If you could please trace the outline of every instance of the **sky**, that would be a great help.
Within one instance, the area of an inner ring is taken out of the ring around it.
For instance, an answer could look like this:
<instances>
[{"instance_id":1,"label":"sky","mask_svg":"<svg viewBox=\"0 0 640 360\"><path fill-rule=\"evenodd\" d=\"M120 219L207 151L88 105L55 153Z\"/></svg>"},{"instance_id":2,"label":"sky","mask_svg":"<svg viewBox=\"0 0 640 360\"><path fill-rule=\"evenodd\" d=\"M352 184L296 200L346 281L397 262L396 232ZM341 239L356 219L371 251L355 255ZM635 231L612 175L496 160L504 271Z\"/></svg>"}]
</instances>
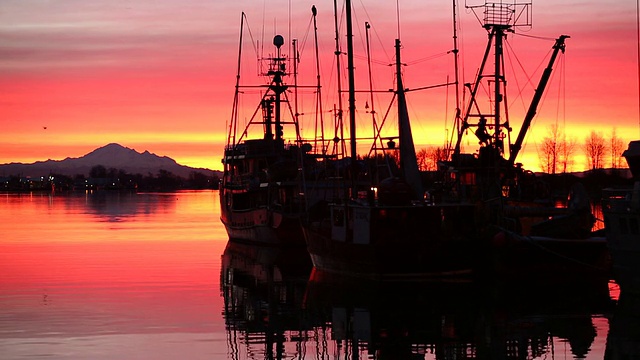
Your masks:
<instances>
[{"instance_id":1,"label":"sky","mask_svg":"<svg viewBox=\"0 0 640 360\"><path fill-rule=\"evenodd\" d=\"M290 52L292 38L297 40L300 55L298 84L315 85L320 74L321 96L309 88L299 96L300 121L303 131L311 132L320 113L326 123L331 122L335 101L335 38L333 1L277 0L108 0L3 0L0 4L0 164L79 157L111 142L173 158L182 165L220 170L222 153L231 117L240 47L242 51L240 84L262 84L257 60L274 52L271 40L276 33L285 36L285 52ZM625 142L639 138L637 1L607 2L588 0L534 0L529 9L530 26L519 26L507 37L510 63L506 68L519 70L525 77L509 76L507 90L513 141L556 37L567 34L566 52L556 63L552 77L519 159L527 169L538 169L537 145L553 123L561 127L568 136L581 144L592 129L609 139L613 130ZM413 89L451 82L454 76L452 1L376 1L354 0L354 55L356 59L356 89L368 90L364 22L369 22L373 89L393 89L394 38L401 38L404 86ZM451 86L407 93L416 147L441 146L452 132L451 120L455 107L455 88ZM486 46L487 35L470 6L484 4L476 0L459 1L457 29L461 82L472 82ZM389 101L384 93L372 98L364 91L355 95L359 122L364 130L372 120L363 105L374 105L379 117L385 112ZM257 91L248 90L240 95L240 117L246 123L257 107ZM317 8L319 74L317 71L311 5ZM471 152L478 144L472 134L462 144ZM583 170L582 152L578 150L573 170ZM239 46L241 18L244 11L243 44ZM340 15L341 39L344 52L344 20ZM323 101L322 111L315 111L318 97ZM344 2L338 1L339 14Z\"/></svg>"}]
</instances>

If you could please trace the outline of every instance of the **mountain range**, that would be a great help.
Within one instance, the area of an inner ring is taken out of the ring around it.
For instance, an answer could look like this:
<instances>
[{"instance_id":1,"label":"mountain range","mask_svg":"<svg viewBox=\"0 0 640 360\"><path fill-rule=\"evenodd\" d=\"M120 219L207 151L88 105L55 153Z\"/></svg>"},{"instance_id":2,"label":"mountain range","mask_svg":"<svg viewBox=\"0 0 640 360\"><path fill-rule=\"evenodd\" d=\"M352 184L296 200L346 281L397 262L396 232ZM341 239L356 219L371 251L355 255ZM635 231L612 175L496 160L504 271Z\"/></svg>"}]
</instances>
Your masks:
<instances>
[{"instance_id":1,"label":"mountain range","mask_svg":"<svg viewBox=\"0 0 640 360\"><path fill-rule=\"evenodd\" d=\"M110 143L78 158L68 158L61 160L54 160L38 161L30 164L12 163L0 165L0 176L9 176L13 175L34 177L47 176L52 173L70 176L81 174L88 176L92 167L100 165L108 169L113 168L125 171L130 174L157 175L161 169L181 177L188 178L190 173L199 172L209 176L221 176L221 172L203 168L194 168L178 164L176 161L166 156L161 156L145 151L141 153L116 143Z\"/></svg>"}]
</instances>

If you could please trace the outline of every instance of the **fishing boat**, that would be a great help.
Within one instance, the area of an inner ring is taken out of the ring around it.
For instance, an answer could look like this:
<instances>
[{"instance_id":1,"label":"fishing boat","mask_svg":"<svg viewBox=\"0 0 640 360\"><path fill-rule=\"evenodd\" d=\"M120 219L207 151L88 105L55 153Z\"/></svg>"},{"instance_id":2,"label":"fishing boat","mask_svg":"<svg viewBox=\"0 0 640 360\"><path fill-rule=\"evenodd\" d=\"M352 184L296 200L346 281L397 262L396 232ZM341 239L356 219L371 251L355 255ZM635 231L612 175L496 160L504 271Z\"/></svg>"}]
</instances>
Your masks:
<instances>
[{"instance_id":1,"label":"fishing boat","mask_svg":"<svg viewBox=\"0 0 640 360\"><path fill-rule=\"evenodd\" d=\"M437 207L425 201L421 175L418 168L401 69L401 39L395 39L395 81L392 101L397 109L398 131L397 135L385 137L386 143L377 146L381 139L379 130L373 140L377 155L361 158L357 152L357 142L370 141L357 137L355 95L355 70L353 56L353 29L351 19L351 1L345 1L348 75L349 152L341 160L350 166L336 186L343 189L344 196L311 206L303 223L303 228L308 250L315 268L324 272L345 274L349 276L391 280L402 279L448 278L470 276L478 258L479 242L475 241L475 229L472 225L476 208L473 204L445 204ZM345 53L337 49L336 55Z\"/></svg>"},{"instance_id":2,"label":"fishing boat","mask_svg":"<svg viewBox=\"0 0 640 360\"><path fill-rule=\"evenodd\" d=\"M622 189L606 188L603 192L603 208L607 245L611 256L613 276L623 292L640 295L640 140L630 141L627 149L621 155L626 159L632 174L634 183L632 188Z\"/></svg>"},{"instance_id":3,"label":"fishing boat","mask_svg":"<svg viewBox=\"0 0 640 360\"><path fill-rule=\"evenodd\" d=\"M318 141L305 141L301 136L298 119L300 111L297 107L297 88L301 87L296 79L298 58L286 56L283 47L285 43L283 36L277 34L273 39L274 53L260 59L260 74L267 82L256 85L240 85L242 35L245 17L244 12L242 16L238 68L231 123L222 161L224 170L220 188L221 221L224 225L230 240L282 246L305 246L299 218L305 202L313 203L312 198L304 199L300 180L306 170L310 172L318 157L315 148ZM257 89L263 94L251 118L247 121L239 117L240 93ZM297 43L293 41L292 53L299 54ZM317 191L317 186L307 186ZM289 70L289 64L293 64L293 70ZM305 195L312 196L311 189ZM243 120L247 124L242 128Z\"/></svg>"},{"instance_id":4,"label":"fishing boat","mask_svg":"<svg viewBox=\"0 0 640 360\"><path fill-rule=\"evenodd\" d=\"M439 178L428 189L429 196L436 205L451 203L473 203L481 217L476 218L477 230L485 241L487 260L486 269L509 275L535 274L541 272L559 275L575 271L603 273L607 270L607 252L604 235L593 230L595 222L587 192L582 184L576 183L571 186L564 202L554 198L543 178L526 169L516 161L550 79L556 59L565 52L565 41L570 36L562 35L555 39L547 66L543 71L525 115L515 142L511 142L512 123L509 118L509 107L507 102L505 52L507 48L507 34L515 37L517 27L531 27L531 2L486 2L478 7L469 7L472 12L479 11L478 19L488 35L486 50L474 81L466 85L469 100L456 122L457 136L449 147L451 156L439 163ZM475 136L478 146L474 153L463 153L461 143L467 133Z\"/></svg>"}]
</instances>

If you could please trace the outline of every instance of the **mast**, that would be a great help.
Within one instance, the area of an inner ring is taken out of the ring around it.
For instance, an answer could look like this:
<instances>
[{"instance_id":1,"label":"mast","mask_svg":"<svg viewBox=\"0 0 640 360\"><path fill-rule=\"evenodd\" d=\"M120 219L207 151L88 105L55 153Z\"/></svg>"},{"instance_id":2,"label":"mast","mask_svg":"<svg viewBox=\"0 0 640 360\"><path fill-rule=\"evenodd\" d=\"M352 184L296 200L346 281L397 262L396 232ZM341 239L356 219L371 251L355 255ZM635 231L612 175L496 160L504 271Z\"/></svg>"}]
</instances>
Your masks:
<instances>
[{"instance_id":1,"label":"mast","mask_svg":"<svg viewBox=\"0 0 640 360\"><path fill-rule=\"evenodd\" d=\"M345 153L344 143L343 124L343 115L342 94L341 67L340 56L342 53L340 49L339 30L338 25L337 0L334 0L334 17L335 39L335 47L336 63L337 79L338 101L338 107L336 110L334 104L334 112L336 120L334 131L334 150L333 148L334 155L340 155ZM337 136L339 132L340 136Z\"/></svg>"},{"instance_id":2,"label":"mast","mask_svg":"<svg viewBox=\"0 0 640 360\"><path fill-rule=\"evenodd\" d=\"M490 153L496 167L503 158L505 151L505 137L510 144L509 137L510 129L506 96L506 83L503 45L508 32L515 32L515 28L523 26L527 27L531 26L531 1L514 2L487 2L483 5L468 7L475 13L477 8L482 9L482 17L478 17L482 26L488 33L488 41L480 68L478 72L472 90L470 84L466 84L471 91L470 97L458 136L454 153L454 157L460 154L460 146L463 134L469 127L477 127L475 133L482 146L480 150L487 157ZM489 99L492 110L483 112L476 96L481 87L490 88L493 85L493 92ZM485 73L485 67L489 61L492 48L494 65L493 72ZM471 123L469 118L476 118L477 122Z\"/></svg>"},{"instance_id":3,"label":"mast","mask_svg":"<svg viewBox=\"0 0 640 360\"><path fill-rule=\"evenodd\" d=\"M375 108L374 104L373 87L371 64L370 41L369 34L371 25L367 22L365 22L366 47L367 51L368 76L369 86L369 99L371 103L370 105L371 109L370 113L372 118L373 130L373 137L374 139L379 136L379 128L378 128L375 116L376 116ZM375 145L375 139L374 141L374 147ZM379 140L382 142L382 139ZM367 107L365 104L365 108Z\"/></svg>"},{"instance_id":4,"label":"mast","mask_svg":"<svg viewBox=\"0 0 640 360\"><path fill-rule=\"evenodd\" d=\"M494 63L494 127L494 146L500 149L501 154L504 150L503 145L501 142L501 108L503 101L503 88L506 87L505 78L502 72L503 66L502 67L503 55L503 41L507 27L504 27L495 25L493 28L495 34Z\"/></svg>"},{"instance_id":5,"label":"mast","mask_svg":"<svg viewBox=\"0 0 640 360\"><path fill-rule=\"evenodd\" d=\"M294 96L294 122L296 125L296 130L299 123L299 115L298 104L299 106L298 99L298 70L297 66L298 64L298 60L297 39L292 39L292 45L293 63L292 61L294 84L293 88ZM299 136L296 137L299 138Z\"/></svg>"},{"instance_id":6,"label":"mast","mask_svg":"<svg viewBox=\"0 0 640 360\"><path fill-rule=\"evenodd\" d=\"M396 61L397 94L398 108L398 120L400 147L400 168L405 181L409 184L414 192L414 197L418 199L422 197L423 192L417 161L407 107L405 92L402 78L400 52L401 44L399 39L395 39Z\"/></svg>"},{"instance_id":7,"label":"mast","mask_svg":"<svg viewBox=\"0 0 640 360\"><path fill-rule=\"evenodd\" d=\"M453 44L454 64L454 72L455 94L455 101L456 105L455 112L454 125L457 131L456 133L460 133L462 124L461 112L460 103L460 92L459 69L459 54L457 32L457 4L456 0L453 0ZM451 155L451 146L449 141L447 144L447 156Z\"/></svg>"},{"instance_id":8,"label":"mast","mask_svg":"<svg viewBox=\"0 0 640 360\"><path fill-rule=\"evenodd\" d=\"M234 97L232 111L231 122L229 125L229 132L227 142L228 145L231 145L231 148L235 148L236 141L237 125L238 111L238 107L240 88L240 73L241 69L242 49L243 33L245 14L246 13L242 12L241 17L240 31L239 38L239 44L237 64L236 80ZM226 164L226 155L225 157L225 166Z\"/></svg>"},{"instance_id":9,"label":"mast","mask_svg":"<svg viewBox=\"0 0 640 360\"><path fill-rule=\"evenodd\" d=\"M347 57L348 63L347 68L348 72L349 92L348 103L349 101L349 115L350 137L351 169L351 189L352 187L351 197L356 197L356 181L358 173L356 140L355 95L355 83L353 47L353 34L351 14L351 0L345 0L346 12L347 49Z\"/></svg>"},{"instance_id":10,"label":"mast","mask_svg":"<svg viewBox=\"0 0 640 360\"><path fill-rule=\"evenodd\" d=\"M553 48L553 52L550 58L548 65L544 70L525 118L515 143L511 146L510 150L509 165L513 165L518 154L521 149L526 133L537 111L537 108L544 92L547 84L552 72L555 61L560 50L564 53L565 49L565 39L570 37L566 35L561 35L555 42Z\"/></svg>"},{"instance_id":11,"label":"mast","mask_svg":"<svg viewBox=\"0 0 640 360\"><path fill-rule=\"evenodd\" d=\"M476 95L480 87L482 76L490 51L492 47L493 40L493 33L490 33L488 42L478 74L477 78L471 91L469 103L466 110L465 115L462 121L462 125L459 130L456 145L454 151L454 155L460 154L461 148L461 143L464 131L471 126L468 121L471 111L475 107L479 111L476 101Z\"/></svg>"},{"instance_id":12,"label":"mast","mask_svg":"<svg viewBox=\"0 0 640 360\"><path fill-rule=\"evenodd\" d=\"M269 70L268 74L273 77L273 81L270 87L275 95L275 118L274 125L275 139L277 143L282 142L283 130L281 115L281 95L287 88L287 86L283 84L283 77L285 74L283 66L276 66L280 64L284 65L285 58L282 57L281 52L281 47L284 43L283 37L279 35L276 35L273 40L273 44L277 47L277 54L274 60L276 65L274 68Z\"/></svg>"},{"instance_id":13,"label":"mast","mask_svg":"<svg viewBox=\"0 0 640 360\"><path fill-rule=\"evenodd\" d=\"M312 7L313 24L314 28L314 40L315 46L317 82L316 88L317 94L317 105L316 114L319 114L319 118L320 122L319 126L320 130L320 136L322 149L321 151L323 155L327 153L326 152L324 141L324 122L322 110L323 109L321 91L320 63L319 62L318 36L317 21L316 19L317 15L317 10L314 4ZM318 123L316 120L316 127L314 139L314 151L317 151Z\"/></svg>"}]
</instances>

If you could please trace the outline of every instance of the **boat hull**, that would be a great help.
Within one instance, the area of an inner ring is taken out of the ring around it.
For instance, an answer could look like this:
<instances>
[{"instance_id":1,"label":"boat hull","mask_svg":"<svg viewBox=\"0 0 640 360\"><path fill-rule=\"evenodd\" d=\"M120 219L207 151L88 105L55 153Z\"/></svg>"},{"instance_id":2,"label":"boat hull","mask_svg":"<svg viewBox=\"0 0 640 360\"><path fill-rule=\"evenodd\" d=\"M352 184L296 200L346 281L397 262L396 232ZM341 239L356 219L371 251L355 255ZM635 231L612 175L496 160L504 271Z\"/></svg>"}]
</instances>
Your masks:
<instances>
[{"instance_id":1,"label":"boat hull","mask_svg":"<svg viewBox=\"0 0 640 360\"><path fill-rule=\"evenodd\" d=\"M299 216L292 214L287 214L263 208L240 211L235 211L223 208L221 220L231 241L245 242L265 245L284 246L305 246L304 237L301 226Z\"/></svg>"},{"instance_id":2,"label":"boat hull","mask_svg":"<svg viewBox=\"0 0 640 360\"><path fill-rule=\"evenodd\" d=\"M475 208L471 206L451 206L446 208L435 206L396 207L336 206L332 211L332 224L316 223L303 227L308 250L315 268L327 272L367 278L395 280L399 279L444 278L472 275L475 264L479 259L480 243L468 221L472 221ZM345 218L339 219L342 214Z\"/></svg>"},{"instance_id":3,"label":"boat hull","mask_svg":"<svg viewBox=\"0 0 640 360\"><path fill-rule=\"evenodd\" d=\"M621 190L611 189L605 189L604 193L603 210L608 247L611 255L614 278L622 290L635 296L640 295L640 140L630 141L627 149L622 154L628 164L634 180L633 187Z\"/></svg>"},{"instance_id":4,"label":"boat hull","mask_svg":"<svg viewBox=\"0 0 640 360\"><path fill-rule=\"evenodd\" d=\"M626 205L609 207L604 207L603 212L605 219L605 227L607 235L607 243L611 256L613 277L623 290L629 293L634 293L640 295L640 234L639 230L640 220L640 210L631 211L630 202Z\"/></svg>"},{"instance_id":5,"label":"boat hull","mask_svg":"<svg viewBox=\"0 0 640 360\"><path fill-rule=\"evenodd\" d=\"M605 236L594 236L583 239L573 239L537 236L526 236L506 232L502 232L494 236L492 245L493 263L493 272L500 276L521 278L538 276L569 277L582 274L606 276L610 275L610 260Z\"/></svg>"}]
</instances>

